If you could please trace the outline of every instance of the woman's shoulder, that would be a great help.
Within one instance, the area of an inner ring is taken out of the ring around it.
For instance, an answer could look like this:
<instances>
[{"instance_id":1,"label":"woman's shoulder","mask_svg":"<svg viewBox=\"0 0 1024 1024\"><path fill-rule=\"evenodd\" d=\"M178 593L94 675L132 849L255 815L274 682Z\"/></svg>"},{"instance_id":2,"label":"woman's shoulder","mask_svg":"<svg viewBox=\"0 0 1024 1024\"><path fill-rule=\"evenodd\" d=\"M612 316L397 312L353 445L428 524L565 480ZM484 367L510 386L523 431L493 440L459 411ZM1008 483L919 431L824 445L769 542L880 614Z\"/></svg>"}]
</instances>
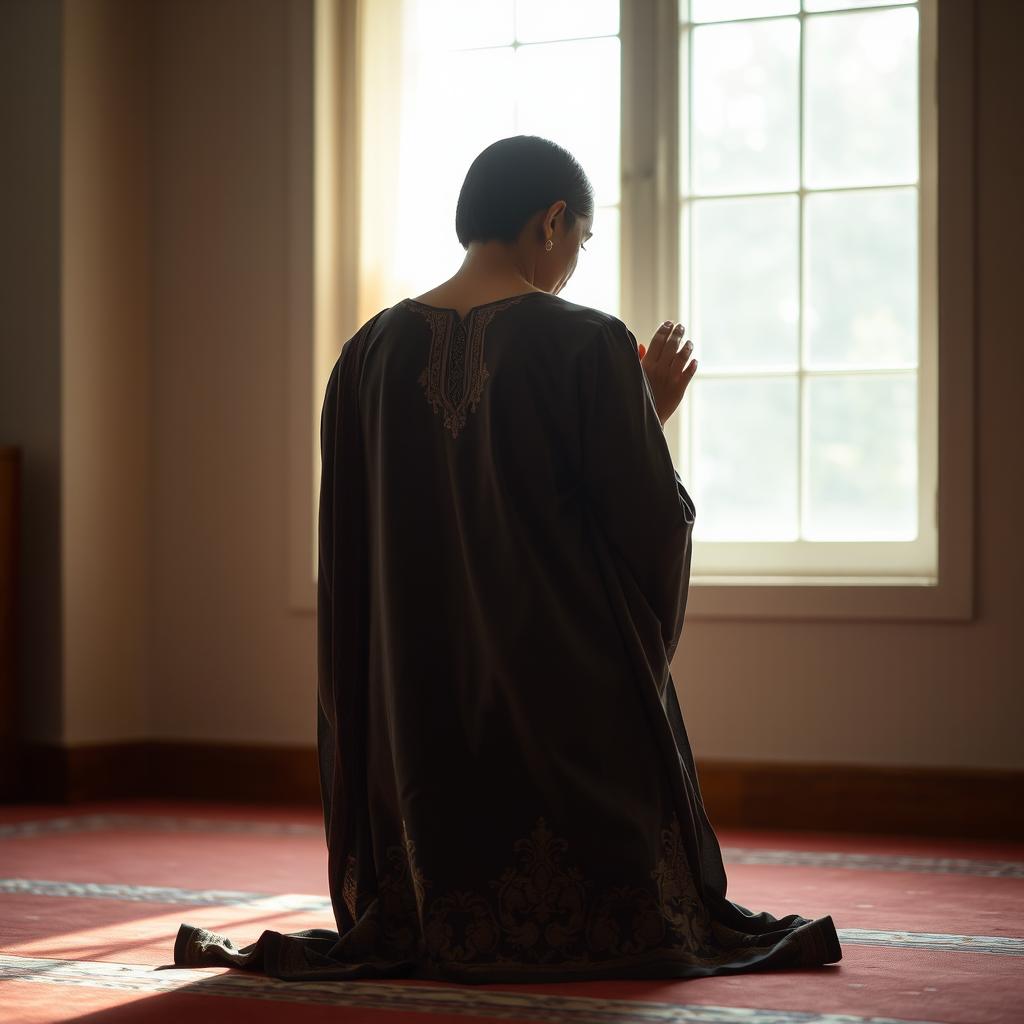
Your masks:
<instances>
[{"instance_id":1,"label":"woman's shoulder","mask_svg":"<svg viewBox=\"0 0 1024 1024\"><path fill-rule=\"evenodd\" d=\"M599 308L562 300L563 308L562 312L570 323L575 327L582 351L590 356L596 355L596 351L628 347L638 352L637 344L634 336L622 319L610 312Z\"/></svg>"},{"instance_id":2,"label":"woman's shoulder","mask_svg":"<svg viewBox=\"0 0 1024 1024\"><path fill-rule=\"evenodd\" d=\"M516 304L522 316L543 328L544 335L551 329L563 340L573 339L586 349L592 343L626 342L631 336L627 326L618 316L601 308L573 301L553 293L527 293L531 299L530 303ZM361 330L370 330L372 338L409 316L418 321L423 317L414 300L403 298L384 308L364 323Z\"/></svg>"},{"instance_id":3,"label":"woman's shoulder","mask_svg":"<svg viewBox=\"0 0 1024 1024\"><path fill-rule=\"evenodd\" d=\"M555 302L552 306L552 314L561 316L583 328L590 327L620 328L625 329L625 325L617 316L600 308L571 301L556 295L551 295Z\"/></svg>"},{"instance_id":4,"label":"woman's shoulder","mask_svg":"<svg viewBox=\"0 0 1024 1024\"><path fill-rule=\"evenodd\" d=\"M636 346L628 327L618 316L601 308L573 301L554 294L549 294L548 299L536 303L531 309L546 325L556 331L559 338L563 340L573 339L577 344L562 346L567 349L574 349L578 352L591 350L594 345L623 344Z\"/></svg>"}]
</instances>

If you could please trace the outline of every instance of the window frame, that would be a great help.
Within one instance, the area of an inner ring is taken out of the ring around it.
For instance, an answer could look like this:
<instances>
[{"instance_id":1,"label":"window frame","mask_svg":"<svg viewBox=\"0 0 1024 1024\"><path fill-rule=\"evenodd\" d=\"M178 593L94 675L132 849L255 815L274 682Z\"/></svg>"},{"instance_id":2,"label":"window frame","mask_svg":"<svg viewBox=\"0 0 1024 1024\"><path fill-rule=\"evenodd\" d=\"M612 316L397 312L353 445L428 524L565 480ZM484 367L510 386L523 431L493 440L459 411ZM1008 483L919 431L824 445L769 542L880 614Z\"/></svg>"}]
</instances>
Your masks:
<instances>
[{"instance_id":1,"label":"window frame","mask_svg":"<svg viewBox=\"0 0 1024 1024\"><path fill-rule=\"evenodd\" d=\"M921 118L934 117L935 159L921 162L921 189L932 188L937 216L931 227L937 252L937 293L932 303L934 357L927 375L922 351L919 394L935 397L936 521L939 525L937 579L772 577L691 578L687 615L690 620L721 619L968 620L973 617L974 395L974 0L917 0L921 16ZM288 606L305 614L316 609L315 565L317 508L313 490L319 474L319 437L309 435L323 396L314 393L316 345L318 243L316 196L322 185L323 124L318 122L318 93L340 79L328 69L345 33L354 27L355 5L351 0L309 0L288 5L288 97L287 206L289 222L288 269ZM622 101L621 106L621 317L642 341L665 311L678 308L679 216L667 216L679 201L679 0L632 0L621 4ZM350 114L344 99L331 105L331 124L341 132ZM679 467L679 439L670 419L666 438ZM924 337L929 310L922 307L920 325ZM317 32L317 23L329 23L330 33ZM345 181L344 169L339 167L336 181Z\"/></svg>"},{"instance_id":2,"label":"window frame","mask_svg":"<svg viewBox=\"0 0 1024 1024\"><path fill-rule=\"evenodd\" d=\"M973 446L973 175L972 5L956 5L946 0L917 0L920 17L920 270L922 286L919 326L922 341L918 375L921 491L935 493L933 524L937 531L938 571L936 575L816 575L806 574L690 576L689 619L968 619L972 616ZM622 201L622 317L643 341L665 316L686 321L679 288L681 258L679 170L685 121L683 113L689 74L680 57L682 32L678 0L639 0L621 5L623 194ZM689 416L687 399L666 426L666 439L685 483L688 462L681 448L680 416ZM729 544L735 563L759 543ZM930 274L925 262L930 252L937 260ZM956 288L942 287L942 281L957 281ZM896 4L862 10L895 9Z\"/></svg>"}]
</instances>

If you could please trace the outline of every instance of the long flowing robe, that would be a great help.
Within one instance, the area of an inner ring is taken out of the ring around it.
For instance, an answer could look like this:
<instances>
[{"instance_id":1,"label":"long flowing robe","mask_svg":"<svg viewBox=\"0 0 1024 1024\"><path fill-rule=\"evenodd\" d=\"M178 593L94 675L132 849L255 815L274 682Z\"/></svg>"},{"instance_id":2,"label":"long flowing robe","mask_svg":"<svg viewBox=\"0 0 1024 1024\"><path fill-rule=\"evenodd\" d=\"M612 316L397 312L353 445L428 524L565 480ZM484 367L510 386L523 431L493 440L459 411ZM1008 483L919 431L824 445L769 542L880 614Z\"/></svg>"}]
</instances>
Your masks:
<instances>
[{"instance_id":1,"label":"long flowing robe","mask_svg":"<svg viewBox=\"0 0 1024 1024\"><path fill-rule=\"evenodd\" d=\"M544 292L531 292L476 306L466 315L406 298L374 315L343 347L328 381L322 409L318 600L318 745L331 900L337 927L283 934L270 930L242 949L216 932L182 923L174 948L175 964L240 966L283 979L411 977L474 983L701 976L832 963L843 957L832 919L754 912L728 899L721 851L705 809L669 663L681 637L688 592L695 507L672 462L634 335L618 317Z\"/></svg>"}]
</instances>

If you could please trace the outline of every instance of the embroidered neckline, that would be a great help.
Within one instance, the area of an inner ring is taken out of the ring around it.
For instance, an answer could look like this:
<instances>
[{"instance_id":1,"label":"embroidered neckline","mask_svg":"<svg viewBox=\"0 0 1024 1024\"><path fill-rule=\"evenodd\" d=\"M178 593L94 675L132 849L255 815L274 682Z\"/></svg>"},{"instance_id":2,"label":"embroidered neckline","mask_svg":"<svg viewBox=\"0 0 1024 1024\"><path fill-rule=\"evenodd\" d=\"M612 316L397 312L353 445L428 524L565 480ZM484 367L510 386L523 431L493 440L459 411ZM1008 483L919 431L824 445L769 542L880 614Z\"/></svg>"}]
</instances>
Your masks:
<instances>
[{"instance_id":1,"label":"embroidered neckline","mask_svg":"<svg viewBox=\"0 0 1024 1024\"><path fill-rule=\"evenodd\" d=\"M521 299L533 295L543 294L550 295L551 293L541 290L535 290L508 296L473 306L467 312L465 317L459 316L459 311L453 307L438 306L425 303L410 297L402 299L402 303L420 307L427 310L438 312L445 312L454 314L457 322L461 324L467 324L476 312L499 304Z\"/></svg>"},{"instance_id":2,"label":"embroidered neckline","mask_svg":"<svg viewBox=\"0 0 1024 1024\"><path fill-rule=\"evenodd\" d=\"M465 319L459 317L457 310L451 307L437 307L408 298L401 301L428 322L431 338L427 363L417 378L434 412L443 414L444 426L455 440L466 425L468 414L475 410L482 397L484 386L490 375L484 357L485 335L489 325L502 310L517 304L529 295L550 293L542 292L529 292L476 305L469 310Z\"/></svg>"}]
</instances>

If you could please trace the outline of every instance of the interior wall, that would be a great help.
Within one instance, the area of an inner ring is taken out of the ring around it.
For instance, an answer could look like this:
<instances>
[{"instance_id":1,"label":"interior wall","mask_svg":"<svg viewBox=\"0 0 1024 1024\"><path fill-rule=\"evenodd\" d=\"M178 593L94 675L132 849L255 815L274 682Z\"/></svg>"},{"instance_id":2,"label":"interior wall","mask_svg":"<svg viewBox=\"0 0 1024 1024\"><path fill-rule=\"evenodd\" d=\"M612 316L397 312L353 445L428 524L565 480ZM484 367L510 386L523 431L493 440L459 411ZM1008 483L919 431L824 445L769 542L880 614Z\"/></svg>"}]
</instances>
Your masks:
<instances>
[{"instance_id":1,"label":"interior wall","mask_svg":"<svg viewBox=\"0 0 1024 1024\"><path fill-rule=\"evenodd\" d=\"M67 744L138 738L147 735L149 592L149 316L148 19L146 6L127 0L14 0L0 6L0 136L4 141L0 218L5 243L0 254L0 440L22 447L23 484L17 625L20 735L28 741Z\"/></svg>"},{"instance_id":2,"label":"interior wall","mask_svg":"<svg viewBox=\"0 0 1024 1024\"><path fill-rule=\"evenodd\" d=\"M153 418L154 526L154 643L151 673L153 736L289 745L314 743L315 711L315 619L288 608L287 521L287 266L286 167L287 3L283 0L216 0L199 4L161 2L156 5L154 124L155 193Z\"/></svg>"},{"instance_id":3,"label":"interior wall","mask_svg":"<svg viewBox=\"0 0 1024 1024\"><path fill-rule=\"evenodd\" d=\"M149 133L150 129L149 24L147 5L130 0L74 0L64 10L62 232L63 499L62 522L64 560L64 742L71 744L142 738L148 734L150 563L150 212Z\"/></svg>"},{"instance_id":4,"label":"interior wall","mask_svg":"<svg viewBox=\"0 0 1024 1024\"><path fill-rule=\"evenodd\" d=\"M164 1L157 8L154 109L154 563L153 732L157 737L312 745L315 740L315 619L287 608L286 533L286 113L287 51L284 0L230 0L184 5ZM977 618L965 623L687 622L673 670L695 752L702 759L926 766L1020 768L1022 571L1017 521L1023 475L1014 414L1022 374L1016 324L1015 253L1020 222L1021 140L1010 131L1019 111L1022 73L1012 46L1022 36L1021 11L1011 0L988 0L978 6L977 172L976 597Z\"/></svg>"},{"instance_id":5,"label":"interior wall","mask_svg":"<svg viewBox=\"0 0 1024 1024\"><path fill-rule=\"evenodd\" d=\"M61 656L61 294L61 3L57 0L9 0L0 7L0 139L2 163L0 215L3 243L0 247L0 442L22 448L22 486L17 627L20 733L43 742L60 742L63 732Z\"/></svg>"}]
</instances>

